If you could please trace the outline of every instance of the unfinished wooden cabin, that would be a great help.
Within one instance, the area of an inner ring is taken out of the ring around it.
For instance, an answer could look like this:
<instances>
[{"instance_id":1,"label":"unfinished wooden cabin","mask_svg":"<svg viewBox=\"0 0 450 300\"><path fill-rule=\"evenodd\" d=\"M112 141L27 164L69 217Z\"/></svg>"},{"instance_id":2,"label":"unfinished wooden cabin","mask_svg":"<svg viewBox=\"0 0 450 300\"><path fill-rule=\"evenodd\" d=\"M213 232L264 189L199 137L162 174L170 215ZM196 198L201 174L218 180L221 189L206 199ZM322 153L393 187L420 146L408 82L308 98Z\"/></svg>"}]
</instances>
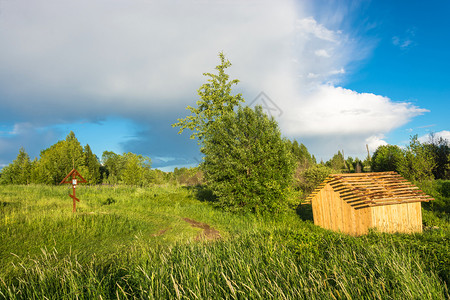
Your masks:
<instances>
[{"instance_id":1,"label":"unfinished wooden cabin","mask_svg":"<svg viewBox=\"0 0 450 300\"><path fill-rule=\"evenodd\" d=\"M353 235L367 234L370 228L375 228L379 231L392 233L397 232L405 233L422 232L422 223L421 202L435 200L395 172L378 172L376 173L361 173L333 174L327 177L312 193L307 199L312 205L314 224L324 228Z\"/></svg>"}]
</instances>

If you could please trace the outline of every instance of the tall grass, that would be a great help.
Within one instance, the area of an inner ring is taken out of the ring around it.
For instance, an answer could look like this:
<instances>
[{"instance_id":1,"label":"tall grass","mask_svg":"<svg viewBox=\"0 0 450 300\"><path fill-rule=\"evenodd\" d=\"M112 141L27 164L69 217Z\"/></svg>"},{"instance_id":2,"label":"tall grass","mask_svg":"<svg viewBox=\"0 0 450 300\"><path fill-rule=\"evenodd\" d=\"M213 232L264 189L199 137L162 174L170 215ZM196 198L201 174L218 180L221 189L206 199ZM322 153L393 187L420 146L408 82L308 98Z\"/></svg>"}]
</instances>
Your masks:
<instances>
[{"instance_id":1,"label":"tall grass","mask_svg":"<svg viewBox=\"0 0 450 300\"><path fill-rule=\"evenodd\" d=\"M414 235L386 234L373 233L363 237L351 237L317 228L308 221L303 221L293 213L273 218L223 213L196 199L194 191L182 188L158 187L147 189L120 187L86 187L77 191L81 201L76 215L71 214L71 200L66 194L68 189L36 186L32 187L5 187L0 190L0 298L15 299L87 299L138 298L161 299L302 299L442 299L449 298L448 285L449 263L449 231L440 229ZM194 241L199 230L182 221L183 216L208 224L219 230L223 238L218 241ZM162 229L168 229L161 235L154 234Z\"/></svg>"},{"instance_id":2,"label":"tall grass","mask_svg":"<svg viewBox=\"0 0 450 300\"><path fill-rule=\"evenodd\" d=\"M178 244L168 247L159 246L146 248L130 247L126 253L102 257L92 256L89 262L80 263L77 257L72 255L62 257L55 248L50 251L43 249L39 257L24 259L15 266L15 277L2 279L0 291L1 295L7 298L41 298L45 296L56 299L79 297L88 299L101 297L108 298L143 298L160 299L179 298L202 299L236 298L275 299L329 299L338 298L349 299L360 298L383 299L443 299L448 296L447 288L435 272L430 271L419 255L409 253L390 247L369 247L363 251L352 247L335 245L326 252L326 260L312 260L298 255L279 241L274 241L270 235L263 235L255 233L227 241L211 243L202 243ZM25 269L21 266L31 264L26 260L31 260L33 264Z\"/></svg>"}]
</instances>

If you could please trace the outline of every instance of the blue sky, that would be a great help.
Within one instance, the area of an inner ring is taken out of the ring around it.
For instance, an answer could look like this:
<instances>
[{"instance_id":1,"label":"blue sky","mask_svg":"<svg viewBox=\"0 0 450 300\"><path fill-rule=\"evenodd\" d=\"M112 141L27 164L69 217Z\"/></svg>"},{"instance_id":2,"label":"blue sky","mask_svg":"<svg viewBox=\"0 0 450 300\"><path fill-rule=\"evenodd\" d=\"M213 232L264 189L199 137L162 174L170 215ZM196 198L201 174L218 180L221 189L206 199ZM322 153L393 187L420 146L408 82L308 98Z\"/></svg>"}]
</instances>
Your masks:
<instances>
[{"instance_id":1,"label":"blue sky","mask_svg":"<svg viewBox=\"0 0 450 300\"><path fill-rule=\"evenodd\" d=\"M87 1L45 0L37 2L0 0L0 167L10 163L23 146L32 158L39 156L40 151L61 140L72 130L83 145L88 144L100 158L103 151L132 152L152 157L153 167L169 170L176 166L195 166L201 158L197 143L189 138L188 132L181 135L169 125L187 114L185 107L198 101L196 91L205 81L204 72L212 72L219 61L218 54L222 50L233 65L229 70L231 77L241 80L235 91L241 92L249 105L266 103L277 120L284 136L304 143L316 158L326 160L339 150L344 150L346 156L366 157L366 143L372 152L381 144L405 145L413 133L425 140L430 131L450 140L449 112L450 84L450 32L450 2L445 1L186 1L110 0Z\"/></svg>"}]
</instances>

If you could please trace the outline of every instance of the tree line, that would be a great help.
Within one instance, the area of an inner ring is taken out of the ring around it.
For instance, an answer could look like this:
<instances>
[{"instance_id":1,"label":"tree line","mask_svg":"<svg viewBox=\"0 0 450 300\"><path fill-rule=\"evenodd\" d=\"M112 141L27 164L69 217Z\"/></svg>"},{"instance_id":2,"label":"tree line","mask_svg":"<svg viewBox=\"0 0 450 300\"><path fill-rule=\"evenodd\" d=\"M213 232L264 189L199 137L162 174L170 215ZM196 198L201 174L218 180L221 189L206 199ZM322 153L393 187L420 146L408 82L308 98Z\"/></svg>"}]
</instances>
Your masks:
<instances>
[{"instance_id":1,"label":"tree line","mask_svg":"<svg viewBox=\"0 0 450 300\"><path fill-rule=\"evenodd\" d=\"M40 157L31 160L25 149L21 148L17 157L12 163L4 167L0 175L0 184L46 184L57 185L75 167L90 184L98 184L102 183L111 184L143 185L153 182L159 182L163 180L163 172L151 169L151 159L144 156L132 153L117 154L111 151L105 151L102 156L101 163L98 158L92 151L89 145L83 147L78 140L73 132L70 132L65 139L40 152Z\"/></svg>"},{"instance_id":2,"label":"tree line","mask_svg":"<svg viewBox=\"0 0 450 300\"><path fill-rule=\"evenodd\" d=\"M442 137L438 138L431 133L427 142L420 142L417 135L411 137L409 145L403 149L395 145L387 145L378 147L371 160L371 169L374 171L395 171L401 174L408 179L412 181L420 181L436 179L450 180L450 142Z\"/></svg>"},{"instance_id":3,"label":"tree line","mask_svg":"<svg viewBox=\"0 0 450 300\"><path fill-rule=\"evenodd\" d=\"M132 153L117 154L111 151L105 151L100 159L94 155L88 145L83 147L72 132L63 140L42 151L39 158L32 161L23 147L14 161L3 169L0 175L0 184L58 184L72 168L76 168L90 184L122 184L140 186L170 183L192 185L205 184L211 190L217 205L230 211L278 212L298 203L298 199L306 196L331 173L379 171L396 171L409 180L418 182L435 179L450 179L450 145L448 141L431 135L430 140L422 144L416 136L411 137L410 145L403 149L394 145L379 146L371 158L369 153L365 160L349 157L345 158L343 151L338 151L329 161L317 163L316 159L303 144L282 137L276 120L266 115L260 106L253 108L242 105L245 101L241 94L232 95L232 87L240 82L236 79L231 80L225 70L232 65L220 52L220 64L216 67L217 73L204 73L208 81L199 88L198 93L200 100L196 102L197 106L188 106L191 115L179 119L172 126L180 128L179 134L186 130L191 130L191 138L196 139L204 156L201 164L194 168L177 168L172 172L164 172L151 168L151 158Z\"/></svg>"}]
</instances>

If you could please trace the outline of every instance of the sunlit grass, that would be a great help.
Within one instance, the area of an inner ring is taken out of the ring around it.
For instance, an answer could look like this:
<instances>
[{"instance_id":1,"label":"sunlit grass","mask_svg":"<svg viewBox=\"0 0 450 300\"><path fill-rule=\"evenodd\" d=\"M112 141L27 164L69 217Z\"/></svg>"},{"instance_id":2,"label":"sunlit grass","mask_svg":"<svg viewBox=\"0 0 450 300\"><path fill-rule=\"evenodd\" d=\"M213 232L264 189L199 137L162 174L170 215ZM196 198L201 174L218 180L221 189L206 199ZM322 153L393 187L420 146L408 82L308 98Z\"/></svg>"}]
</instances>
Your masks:
<instances>
[{"instance_id":1,"label":"sunlit grass","mask_svg":"<svg viewBox=\"0 0 450 300\"><path fill-rule=\"evenodd\" d=\"M225 213L197 199L195 189L169 186L142 189L122 186L107 186L79 187L76 195L82 200L77 205L77 214L72 214L72 200L68 196L68 187L34 186L1 186L0 194L0 298L42 299L93 298L207 299L238 298L270 299L353 299L357 298L380 299L444 299L449 297L447 286L449 275L449 233L447 228L411 235L373 233L363 237L352 237L317 228L309 221L304 221L293 212L276 217L263 217ZM208 224L221 232L222 239L215 241L195 241L201 229L190 227L182 218L189 218Z\"/></svg>"}]
</instances>

